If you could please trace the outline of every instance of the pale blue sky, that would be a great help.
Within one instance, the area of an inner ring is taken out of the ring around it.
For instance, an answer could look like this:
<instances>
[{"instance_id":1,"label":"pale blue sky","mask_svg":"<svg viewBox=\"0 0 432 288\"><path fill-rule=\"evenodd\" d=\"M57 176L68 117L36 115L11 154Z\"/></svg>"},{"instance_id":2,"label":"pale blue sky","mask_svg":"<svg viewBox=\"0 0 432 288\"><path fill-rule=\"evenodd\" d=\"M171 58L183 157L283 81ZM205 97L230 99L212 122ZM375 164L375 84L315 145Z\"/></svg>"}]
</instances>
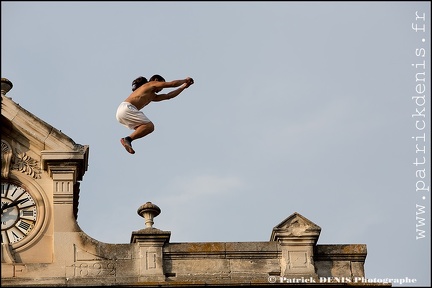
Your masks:
<instances>
[{"instance_id":1,"label":"pale blue sky","mask_svg":"<svg viewBox=\"0 0 432 288\"><path fill-rule=\"evenodd\" d=\"M367 244L368 254L365 267L367 278L414 278L419 286L430 285L430 191L416 191L416 142L411 138L419 134L412 115L415 111L415 69L411 64L426 60L430 72L430 2L148 2L23 2L1 1L2 42L1 74L15 85L8 95L23 107L72 138L77 143L90 146L89 168L81 184L78 222L83 231L97 240L110 243L129 243L132 231L144 228L144 220L136 214L137 208L149 200L159 206L163 212L155 219L154 227L172 232L171 242L230 242L269 241L272 228L296 211L322 228L318 244ZM135 155L128 154L118 140L131 132L115 121L117 105L129 95L132 80L139 76L149 77L161 73L168 81L191 76L196 83L175 99L148 105L143 112L155 123L155 131L145 138L134 142ZM425 207L425 238L416 241L416 204ZM412 28L416 11L426 16L427 33L415 32ZM427 100L430 107L430 74L426 74ZM415 51L424 48L427 57L416 56ZM425 119L430 132L430 111L428 107ZM430 168L427 169L426 185L430 186ZM430 152L430 133L426 143Z\"/></svg>"}]
</instances>

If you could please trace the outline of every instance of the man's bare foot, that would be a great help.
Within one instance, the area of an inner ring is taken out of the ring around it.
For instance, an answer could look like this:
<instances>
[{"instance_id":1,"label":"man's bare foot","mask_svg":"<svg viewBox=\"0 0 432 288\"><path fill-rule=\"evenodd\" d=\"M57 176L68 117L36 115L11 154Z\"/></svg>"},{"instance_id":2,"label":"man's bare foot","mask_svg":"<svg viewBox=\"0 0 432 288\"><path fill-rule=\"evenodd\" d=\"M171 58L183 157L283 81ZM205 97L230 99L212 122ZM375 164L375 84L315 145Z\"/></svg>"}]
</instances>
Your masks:
<instances>
[{"instance_id":1,"label":"man's bare foot","mask_svg":"<svg viewBox=\"0 0 432 288\"><path fill-rule=\"evenodd\" d=\"M121 143L127 151L128 152L131 154L134 154L135 152L133 148L132 147L131 142L124 138L121 138L120 141Z\"/></svg>"}]
</instances>

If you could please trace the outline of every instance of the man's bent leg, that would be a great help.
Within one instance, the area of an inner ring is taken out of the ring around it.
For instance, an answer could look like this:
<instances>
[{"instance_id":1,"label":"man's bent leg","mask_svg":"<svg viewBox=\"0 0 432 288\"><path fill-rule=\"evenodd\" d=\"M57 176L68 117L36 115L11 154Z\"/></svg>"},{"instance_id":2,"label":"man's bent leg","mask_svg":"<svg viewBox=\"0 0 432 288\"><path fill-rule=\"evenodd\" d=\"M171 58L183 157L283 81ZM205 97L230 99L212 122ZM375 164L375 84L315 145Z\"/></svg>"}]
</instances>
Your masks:
<instances>
[{"instance_id":1,"label":"man's bent leg","mask_svg":"<svg viewBox=\"0 0 432 288\"><path fill-rule=\"evenodd\" d=\"M134 154L135 152L133 148L131 143L132 141L143 137L149 134L154 131L154 125L151 121L147 123L143 124L135 128L135 130L130 136L123 138L120 139L121 143L124 147L130 154Z\"/></svg>"},{"instance_id":2,"label":"man's bent leg","mask_svg":"<svg viewBox=\"0 0 432 288\"><path fill-rule=\"evenodd\" d=\"M154 131L154 125L152 122L148 122L148 123L143 124L135 128L135 130L130 136L131 139L134 140L141 138L149 134Z\"/></svg>"}]
</instances>

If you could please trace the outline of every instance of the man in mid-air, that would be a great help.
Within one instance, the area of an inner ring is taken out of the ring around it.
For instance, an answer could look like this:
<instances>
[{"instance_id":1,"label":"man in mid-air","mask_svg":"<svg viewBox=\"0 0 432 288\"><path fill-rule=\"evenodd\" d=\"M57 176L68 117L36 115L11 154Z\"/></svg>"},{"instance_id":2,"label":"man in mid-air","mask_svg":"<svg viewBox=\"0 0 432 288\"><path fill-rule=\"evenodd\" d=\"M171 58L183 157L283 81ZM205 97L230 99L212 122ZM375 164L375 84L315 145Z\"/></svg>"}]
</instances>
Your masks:
<instances>
[{"instance_id":1,"label":"man in mid-air","mask_svg":"<svg viewBox=\"0 0 432 288\"><path fill-rule=\"evenodd\" d=\"M123 145L127 152L134 154L135 152L132 146L132 141L143 137L154 131L154 125L141 110L143 108L151 102L157 102L173 98L180 94L183 90L194 84L194 80L192 78L188 77L182 80L174 80L167 83L161 75L153 75L148 82L146 78L141 76L135 79L132 83L132 93L119 105L116 113L116 117L119 122L128 128L134 130L129 136L120 139L121 144ZM177 89L165 94L157 94L165 88L173 88L178 87Z\"/></svg>"}]
</instances>

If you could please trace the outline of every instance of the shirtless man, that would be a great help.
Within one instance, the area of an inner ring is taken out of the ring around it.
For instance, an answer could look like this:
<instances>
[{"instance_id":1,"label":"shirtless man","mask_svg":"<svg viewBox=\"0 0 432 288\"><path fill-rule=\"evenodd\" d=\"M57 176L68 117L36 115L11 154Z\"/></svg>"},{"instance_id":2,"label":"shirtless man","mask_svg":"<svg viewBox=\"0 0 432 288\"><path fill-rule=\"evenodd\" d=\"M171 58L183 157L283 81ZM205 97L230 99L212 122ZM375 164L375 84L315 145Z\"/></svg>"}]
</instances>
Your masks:
<instances>
[{"instance_id":1,"label":"shirtless man","mask_svg":"<svg viewBox=\"0 0 432 288\"><path fill-rule=\"evenodd\" d=\"M154 75L148 80L144 77L139 77L132 82L132 92L118 107L116 115L117 120L123 125L130 129L135 130L128 136L120 139L121 144L123 145L127 152L134 154L135 152L131 145L132 141L143 137L154 131L154 124L146 117L144 113L140 110L151 102L157 102L173 98L180 94L184 90L194 83L193 79L189 77L183 80L175 80L167 83L161 75ZM172 88L175 87L180 87L166 94L157 94L164 88Z\"/></svg>"}]
</instances>

